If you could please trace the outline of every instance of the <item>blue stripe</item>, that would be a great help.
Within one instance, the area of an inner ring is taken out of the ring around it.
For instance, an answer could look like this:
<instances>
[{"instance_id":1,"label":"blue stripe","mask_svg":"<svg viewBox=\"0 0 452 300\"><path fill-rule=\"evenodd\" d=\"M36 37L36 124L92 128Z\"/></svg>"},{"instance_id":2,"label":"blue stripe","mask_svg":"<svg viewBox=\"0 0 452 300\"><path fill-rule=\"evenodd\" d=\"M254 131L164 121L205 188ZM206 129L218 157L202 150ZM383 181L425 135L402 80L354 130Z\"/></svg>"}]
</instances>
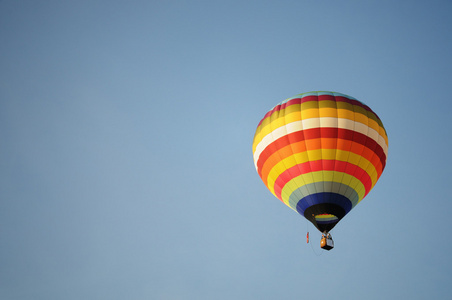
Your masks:
<instances>
[{"instance_id":1,"label":"blue stripe","mask_svg":"<svg viewBox=\"0 0 452 300\"><path fill-rule=\"evenodd\" d=\"M307 195L326 192L337 191L341 193L352 202L352 207L354 207L358 204L359 196L353 188L351 188L347 185L336 182L324 181L322 182L316 182L304 185L293 191L289 198L289 203L292 208L296 209L297 204L300 200L300 195L304 196Z\"/></svg>"},{"instance_id":2,"label":"blue stripe","mask_svg":"<svg viewBox=\"0 0 452 300\"><path fill-rule=\"evenodd\" d=\"M304 216L304 211L311 206L318 204L329 203L338 205L343 208L346 214L352 209L352 204L350 200L346 197L340 194L328 192L318 193L309 195L305 197L298 201L296 208L298 213ZM326 211L325 213L330 213Z\"/></svg>"},{"instance_id":3,"label":"blue stripe","mask_svg":"<svg viewBox=\"0 0 452 300\"><path fill-rule=\"evenodd\" d=\"M336 223L340 220L336 219L335 220L323 221L316 220L317 224L329 224Z\"/></svg>"}]
</instances>

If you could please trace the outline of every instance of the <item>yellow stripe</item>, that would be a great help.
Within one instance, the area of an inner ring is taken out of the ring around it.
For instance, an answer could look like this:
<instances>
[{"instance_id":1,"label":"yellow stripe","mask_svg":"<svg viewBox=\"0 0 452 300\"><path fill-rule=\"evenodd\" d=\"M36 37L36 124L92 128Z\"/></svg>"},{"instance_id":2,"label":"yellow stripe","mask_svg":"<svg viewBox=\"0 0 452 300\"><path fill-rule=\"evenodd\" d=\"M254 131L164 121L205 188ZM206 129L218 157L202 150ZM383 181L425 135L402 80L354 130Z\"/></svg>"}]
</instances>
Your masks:
<instances>
[{"instance_id":1,"label":"yellow stripe","mask_svg":"<svg viewBox=\"0 0 452 300\"><path fill-rule=\"evenodd\" d=\"M340 150L335 150L325 151L325 149L317 149L294 154L278 162L270 171L267 177L266 184L269 190L274 194L274 187L276 179L286 170L298 164L322 159L329 160L337 160L350 163L358 166L368 173L371 178L373 187L378 179L376 170L372 163L366 159L352 152ZM341 183L337 177L332 180ZM315 180L319 182L324 180ZM315 171L310 174L316 173Z\"/></svg>"},{"instance_id":2,"label":"yellow stripe","mask_svg":"<svg viewBox=\"0 0 452 300\"><path fill-rule=\"evenodd\" d=\"M335 177L335 173L341 173L343 180L337 183L343 183L351 188L358 194L359 200L363 199L364 195L364 186L359 180L352 176L348 174L340 172L334 171L320 171L316 172L313 172L309 174L303 174L296 177L302 177L302 180L308 184L321 181L332 181L323 178L328 178L330 179ZM285 185L282 191L284 195L282 198L283 202L290 207L289 203L290 195L299 187L291 182L297 180L297 178L294 178ZM314 178L321 178L321 180L316 180L311 179ZM352 186L356 186L358 188L352 188ZM350 184L344 183L349 182ZM309 176L311 174L314 176Z\"/></svg>"},{"instance_id":3,"label":"yellow stripe","mask_svg":"<svg viewBox=\"0 0 452 300\"><path fill-rule=\"evenodd\" d=\"M308 183L305 181L305 177L307 178L309 177L308 175L304 177L298 176L289 181L283 189L281 193L281 200L288 206L295 210L296 210L296 207L292 207L289 202L289 200L291 193L295 191L300 187L305 185ZM299 199L304 198L302 197L304 196L300 195Z\"/></svg>"},{"instance_id":4,"label":"yellow stripe","mask_svg":"<svg viewBox=\"0 0 452 300\"><path fill-rule=\"evenodd\" d=\"M315 219L321 220L332 219L337 219L337 217L333 215L329 214L324 214L326 215L317 215L316 214Z\"/></svg>"}]
</instances>

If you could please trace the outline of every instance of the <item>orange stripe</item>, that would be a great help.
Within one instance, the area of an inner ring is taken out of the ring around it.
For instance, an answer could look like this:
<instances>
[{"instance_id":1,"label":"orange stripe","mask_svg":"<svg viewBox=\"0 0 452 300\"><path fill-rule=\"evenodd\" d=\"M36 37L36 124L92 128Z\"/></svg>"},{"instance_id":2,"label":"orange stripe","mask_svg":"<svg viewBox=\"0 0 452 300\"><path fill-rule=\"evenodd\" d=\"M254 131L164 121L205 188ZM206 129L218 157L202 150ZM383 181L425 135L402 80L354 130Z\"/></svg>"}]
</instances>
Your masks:
<instances>
[{"instance_id":1,"label":"orange stripe","mask_svg":"<svg viewBox=\"0 0 452 300\"><path fill-rule=\"evenodd\" d=\"M317 139L298 142L286 146L272 153L262 164L258 164L258 172L265 184L267 184L267 177L273 167L282 160L292 155L310 150L329 149L335 149L344 151L348 151L361 156L371 162L377 171L378 175L382 173L383 167L381 161L375 153L366 147L356 142L333 138L319 138Z\"/></svg>"}]
</instances>

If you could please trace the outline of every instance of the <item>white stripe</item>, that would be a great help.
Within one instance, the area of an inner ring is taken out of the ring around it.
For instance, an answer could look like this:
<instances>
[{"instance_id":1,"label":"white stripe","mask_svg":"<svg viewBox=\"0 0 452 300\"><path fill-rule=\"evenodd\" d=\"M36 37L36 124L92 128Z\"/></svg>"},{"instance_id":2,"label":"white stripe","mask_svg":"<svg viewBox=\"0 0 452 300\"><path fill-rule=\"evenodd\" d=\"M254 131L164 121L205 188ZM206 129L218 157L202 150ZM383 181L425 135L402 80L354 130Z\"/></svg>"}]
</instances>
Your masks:
<instances>
[{"instance_id":1,"label":"white stripe","mask_svg":"<svg viewBox=\"0 0 452 300\"><path fill-rule=\"evenodd\" d=\"M292 122L277 128L265 136L257 146L254 155L254 163L257 170L257 162L261 153L262 153L269 144L285 135L295 132L315 128L329 127L352 130L361 133L371 138L381 146L386 156L388 153L388 147L383 136L382 136L372 128L362 123L343 118L324 117L322 118L313 118Z\"/></svg>"}]
</instances>

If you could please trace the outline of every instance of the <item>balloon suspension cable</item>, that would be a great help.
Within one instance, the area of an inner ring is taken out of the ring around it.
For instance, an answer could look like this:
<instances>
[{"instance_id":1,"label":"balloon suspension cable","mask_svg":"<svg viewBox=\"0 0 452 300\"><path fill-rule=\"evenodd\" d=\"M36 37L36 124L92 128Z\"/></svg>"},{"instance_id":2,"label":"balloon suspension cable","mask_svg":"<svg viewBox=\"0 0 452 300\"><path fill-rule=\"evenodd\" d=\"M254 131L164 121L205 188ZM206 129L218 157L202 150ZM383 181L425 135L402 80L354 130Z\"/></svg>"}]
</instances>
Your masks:
<instances>
[{"instance_id":1,"label":"balloon suspension cable","mask_svg":"<svg viewBox=\"0 0 452 300\"><path fill-rule=\"evenodd\" d=\"M309 243L313 252L316 256L320 256L322 255L324 251L322 251L319 253L316 252L312 244L310 236L308 242ZM308 220L306 220L307 236L309 236L309 225Z\"/></svg>"}]
</instances>

